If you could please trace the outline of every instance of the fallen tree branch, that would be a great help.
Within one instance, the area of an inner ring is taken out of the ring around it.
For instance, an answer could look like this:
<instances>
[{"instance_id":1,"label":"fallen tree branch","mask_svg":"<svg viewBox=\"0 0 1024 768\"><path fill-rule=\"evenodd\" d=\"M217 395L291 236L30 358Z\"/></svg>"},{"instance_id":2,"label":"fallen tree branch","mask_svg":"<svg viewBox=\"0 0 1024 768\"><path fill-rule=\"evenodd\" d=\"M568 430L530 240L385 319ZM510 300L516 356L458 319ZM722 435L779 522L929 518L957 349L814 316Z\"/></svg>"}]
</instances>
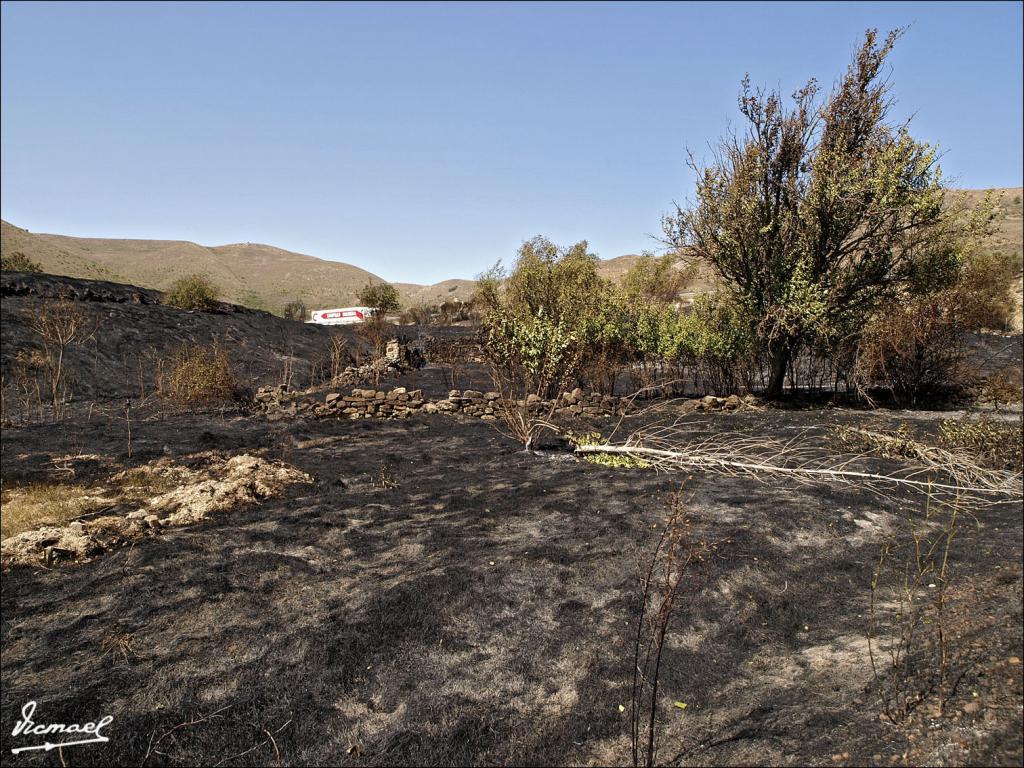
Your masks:
<instances>
[{"instance_id":1,"label":"fallen tree branch","mask_svg":"<svg viewBox=\"0 0 1024 768\"><path fill-rule=\"evenodd\" d=\"M969 504L982 505L1022 500L1020 474L993 471L974 466L965 467L960 463L946 467L932 461L889 474L868 471L855 467L858 460L866 458L864 454L852 456L821 455L793 439L784 442L768 439L724 435L688 442L671 429L660 428L654 431L636 433L623 444L578 444L575 449L576 454L619 455L641 460L661 471L701 469L726 474L744 474L760 478L767 476L785 476L804 483L824 482L858 485L870 490L878 490L884 486L904 487L917 492L954 496ZM951 482L939 482L934 475L946 475ZM960 482L969 476L973 483Z\"/></svg>"}]
</instances>

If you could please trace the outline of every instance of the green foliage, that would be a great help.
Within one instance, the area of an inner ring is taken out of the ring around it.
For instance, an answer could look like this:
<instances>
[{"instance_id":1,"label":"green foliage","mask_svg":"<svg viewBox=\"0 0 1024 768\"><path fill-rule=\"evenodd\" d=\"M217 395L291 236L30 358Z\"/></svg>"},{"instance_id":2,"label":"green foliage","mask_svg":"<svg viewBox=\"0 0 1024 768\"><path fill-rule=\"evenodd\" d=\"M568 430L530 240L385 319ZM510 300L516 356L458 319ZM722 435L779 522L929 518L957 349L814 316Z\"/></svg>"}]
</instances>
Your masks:
<instances>
[{"instance_id":1,"label":"green foliage","mask_svg":"<svg viewBox=\"0 0 1024 768\"><path fill-rule=\"evenodd\" d=\"M752 389L756 368L759 368L758 343L751 318L741 305L733 297L721 292L700 296L695 302L690 313L680 318L679 326L676 332L679 346L679 356L694 363L700 378L713 390L722 394L735 392L742 388Z\"/></svg>"},{"instance_id":2,"label":"green foliage","mask_svg":"<svg viewBox=\"0 0 1024 768\"><path fill-rule=\"evenodd\" d=\"M382 316L400 309L400 297L397 289L391 284L384 282L374 283L370 282L359 291L357 298L361 305L372 308L377 315Z\"/></svg>"},{"instance_id":3,"label":"green foliage","mask_svg":"<svg viewBox=\"0 0 1024 768\"><path fill-rule=\"evenodd\" d=\"M603 466L618 468L650 468L649 462L626 455L616 454L588 453L590 454L580 454L584 461ZM573 446L588 445L601 445L606 442L598 432L580 433L567 432L566 436Z\"/></svg>"},{"instance_id":4,"label":"green foliage","mask_svg":"<svg viewBox=\"0 0 1024 768\"><path fill-rule=\"evenodd\" d=\"M943 206L944 196L935 148L911 138L905 124L889 120L892 100L883 65L902 31L891 32L883 41L869 29L849 68L823 102L818 101L818 85L812 80L795 94L789 108L779 93L753 89L745 78L738 101L748 129L723 139L712 163L704 168L690 161L697 175L696 205L664 219L666 242L678 249L687 249L714 268L754 322L760 346L768 353L770 364L769 394L780 394L790 360L802 345L825 347L862 329L876 309L901 300L915 282L947 285L956 274L957 248L971 231L971 223Z\"/></svg>"},{"instance_id":5,"label":"green foliage","mask_svg":"<svg viewBox=\"0 0 1024 768\"><path fill-rule=\"evenodd\" d=\"M690 314L682 317L679 324L678 335L680 347L694 358L722 363L732 363L754 352L756 341L750 321L739 304L724 293L704 294L695 301Z\"/></svg>"},{"instance_id":6,"label":"green foliage","mask_svg":"<svg viewBox=\"0 0 1024 768\"><path fill-rule=\"evenodd\" d=\"M618 371L626 367L643 382L666 365L697 364L705 381L725 391L750 381L749 369L756 347L751 321L739 303L722 293L700 298L689 315L681 312L652 286L664 285L665 270L675 270L674 259L652 260L650 269L636 272L631 286L620 290L599 276L585 241L564 249L539 236L523 244L512 273L507 275L498 266L489 272L481 303L488 308L483 316L484 347L499 378L519 396L532 393L545 398L556 395L565 381L586 375L592 386L610 388Z\"/></svg>"},{"instance_id":7,"label":"green foliage","mask_svg":"<svg viewBox=\"0 0 1024 768\"><path fill-rule=\"evenodd\" d=\"M630 359L649 362L677 359L683 350L684 344L683 340L685 319L679 312L662 304L633 302L627 306L621 328Z\"/></svg>"},{"instance_id":8,"label":"green foliage","mask_svg":"<svg viewBox=\"0 0 1024 768\"><path fill-rule=\"evenodd\" d=\"M588 361L616 344L621 332L619 305L611 285L597 274L594 256L588 253L586 241L562 249L543 237L536 237L521 246L513 272L507 276L498 264L484 276L477 298L484 310L482 321L485 348L496 376L504 386L521 394L533 393L545 398L556 394L562 383L577 375Z\"/></svg>"},{"instance_id":9,"label":"green foliage","mask_svg":"<svg viewBox=\"0 0 1024 768\"><path fill-rule=\"evenodd\" d=\"M587 241L581 241L568 248L561 248L545 238L538 236L524 243L519 251L515 267L505 283L505 301L517 314L535 316L542 311L555 322L565 321L574 326L580 326L584 317L594 309L595 298L607 288L609 284L597 274L595 255L589 253Z\"/></svg>"},{"instance_id":10,"label":"green foliage","mask_svg":"<svg viewBox=\"0 0 1024 768\"><path fill-rule=\"evenodd\" d=\"M42 272L42 267L21 251L16 251L12 253L3 255L0 259L0 270L7 271L30 273L38 273Z\"/></svg>"},{"instance_id":11,"label":"green foliage","mask_svg":"<svg viewBox=\"0 0 1024 768\"><path fill-rule=\"evenodd\" d=\"M1020 422L998 422L984 416L976 419L969 418L951 419L943 420L940 426L940 445L946 448L968 450L981 465L993 468L1020 471L1024 468L1024 439Z\"/></svg>"},{"instance_id":12,"label":"green foliage","mask_svg":"<svg viewBox=\"0 0 1024 768\"><path fill-rule=\"evenodd\" d=\"M625 295L632 300L669 304L676 302L681 292L692 278L693 269L683 269L679 267L680 255L676 252L670 252L660 257L645 254L624 275L622 285Z\"/></svg>"},{"instance_id":13,"label":"green foliage","mask_svg":"<svg viewBox=\"0 0 1024 768\"><path fill-rule=\"evenodd\" d=\"M503 372L506 381L522 394L536 394L543 397L551 397L568 377L579 368L581 357L581 342L568 325L546 316L541 308L536 316L520 316L500 306L485 317L485 349L491 362Z\"/></svg>"},{"instance_id":14,"label":"green foliage","mask_svg":"<svg viewBox=\"0 0 1024 768\"><path fill-rule=\"evenodd\" d=\"M217 306L220 290L209 278L201 274L191 274L178 279L164 297L165 304L181 309L190 310L210 310Z\"/></svg>"}]
</instances>

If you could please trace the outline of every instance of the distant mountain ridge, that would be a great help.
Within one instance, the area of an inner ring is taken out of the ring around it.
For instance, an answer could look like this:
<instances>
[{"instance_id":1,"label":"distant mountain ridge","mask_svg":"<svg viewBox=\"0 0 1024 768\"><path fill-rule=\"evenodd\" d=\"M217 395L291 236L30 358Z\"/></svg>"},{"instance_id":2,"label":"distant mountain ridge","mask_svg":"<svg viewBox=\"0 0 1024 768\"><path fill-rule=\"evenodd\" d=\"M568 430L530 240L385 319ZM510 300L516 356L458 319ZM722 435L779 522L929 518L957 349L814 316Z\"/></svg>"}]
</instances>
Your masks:
<instances>
[{"instance_id":1,"label":"distant mountain ridge","mask_svg":"<svg viewBox=\"0 0 1024 768\"><path fill-rule=\"evenodd\" d=\"M4 221L0 223L0 248L4 253L23 252L50 274L112 281L165 290L185 273L204 272L222 288L224 300L279 313L288 302L301 299L310 308L354 304L358 290L368 282L380 282L383 278L358 267L257 243L241 243L209 247L187 241L89 238L33 233ZM1020 256L1022 249L1022 191L1019 187L991 190L1000 197L993 233L987 247ZM475 281L454 279L428 285L396 282L404 306L433 305L452 300L468 301L475 287ZM626 255L599 261L599 273L617 282L642 256ZM709 274L699 274L687 291L689 297L706 289L714 280ZM988 190L964 190L971 201L980 201ZM1022 292L1018 279L1018 297Z\"/></svg>"}]
</instances>

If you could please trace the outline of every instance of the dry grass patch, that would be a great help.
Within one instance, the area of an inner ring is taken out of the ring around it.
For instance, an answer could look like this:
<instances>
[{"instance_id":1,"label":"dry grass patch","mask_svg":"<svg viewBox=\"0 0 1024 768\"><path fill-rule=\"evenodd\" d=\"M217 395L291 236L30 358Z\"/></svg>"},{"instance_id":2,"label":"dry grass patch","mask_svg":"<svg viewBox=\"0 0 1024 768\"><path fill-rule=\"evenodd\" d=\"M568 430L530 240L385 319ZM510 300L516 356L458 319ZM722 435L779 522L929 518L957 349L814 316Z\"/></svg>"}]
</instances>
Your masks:
<instances>
[{"instance_id":1,"label":"dry grass patch","mask_svg":"<svg viewBox=\"0 0 1024 768\"><path fill-rule=\"evenodd\" d=\"M180 485L184 476L184 471L180 468L155 464L150 464L125 470L115 475L111 479L118 487L122 501L137 501L149 499L172 490Z\"/></svg>"},{"instance_id":2,"label":"dry grass patch","mask_svg":"<svg viewBox=\"0 0 1024 768\"><path fill-rule=\"evenodd\" d=\"M5 487L0 498L2 505L0 516L0 538L5 539L22 532L46 526L61 525L77 518L119 504L145 501L168 492L178 487L182 481L182 473L170 467L153 467L148 465L123 471L111 477L109 486L89 486L65 483L33 483L12 487Z\"/></svg>"},{"instance_id":3,"label":"dry grass patch","mask_svg":"<svg viewBox=\"0 0 1024 768\"><path fill-rule=\"evenodd\" d=\"M193 467L162 458L143 466L126 470L109 477L108 487L89 488L55 485L26 486L5 492L3 510L4 529L0 560L4 564L51 564L60 560L80 560L96 556L126 541L152 535L164 527L189 525L219 513L247 506L281 495L291 484L312 482L310 476L294 467L247 454L227 458L212 452L192 456ZM97 513L77 522L71 522L88 513Z\"/></svg>"},{"instance_id":4,"label":"dry grass patch","mask_svg":"<svg viewBox=\"0 0 1024 768\"><path fill-rule=\"evenodd\" d=\"M0 495L2 506L0 513L0 538L5 539L22 532L48 525L58 525L110 505L116 501L101 489L58 483L35 483L13 488L5 488Z\"/></svg>"}]
</instances>

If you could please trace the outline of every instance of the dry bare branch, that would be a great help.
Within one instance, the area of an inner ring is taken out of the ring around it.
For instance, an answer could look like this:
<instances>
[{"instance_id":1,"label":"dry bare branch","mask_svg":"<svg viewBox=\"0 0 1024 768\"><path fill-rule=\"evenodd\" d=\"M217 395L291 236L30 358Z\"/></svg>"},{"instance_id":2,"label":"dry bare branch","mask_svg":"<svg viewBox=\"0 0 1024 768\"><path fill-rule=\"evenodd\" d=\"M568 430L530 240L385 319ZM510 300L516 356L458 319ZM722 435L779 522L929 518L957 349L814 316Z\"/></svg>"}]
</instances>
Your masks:
<instances>
[{"instance_id":1,"label":"dry bare branch","mask_svg":"<svg viewBox=\"0 0 1024 768\"><path fill-rule=\"evenodd\" d=\"M620 444L577 445L577 454L618 454L644 461L659 471L687 471L700 470L730 475L746 475L762 480L771 477L785 477L795 482L852 485L884 495L897 488L944 497L957 497L968 507L1022 500L1021 473L987 469L972 461L967 455L922 445L917 454L907 459L902 467L883 473L870 470L870 453L838 454L813 444L806 431L786 440L736 433L720 433L695 438L687 433L685 423L675 422L668 425L656 425L636 431Z\"/></svg>"}]
</instances>

